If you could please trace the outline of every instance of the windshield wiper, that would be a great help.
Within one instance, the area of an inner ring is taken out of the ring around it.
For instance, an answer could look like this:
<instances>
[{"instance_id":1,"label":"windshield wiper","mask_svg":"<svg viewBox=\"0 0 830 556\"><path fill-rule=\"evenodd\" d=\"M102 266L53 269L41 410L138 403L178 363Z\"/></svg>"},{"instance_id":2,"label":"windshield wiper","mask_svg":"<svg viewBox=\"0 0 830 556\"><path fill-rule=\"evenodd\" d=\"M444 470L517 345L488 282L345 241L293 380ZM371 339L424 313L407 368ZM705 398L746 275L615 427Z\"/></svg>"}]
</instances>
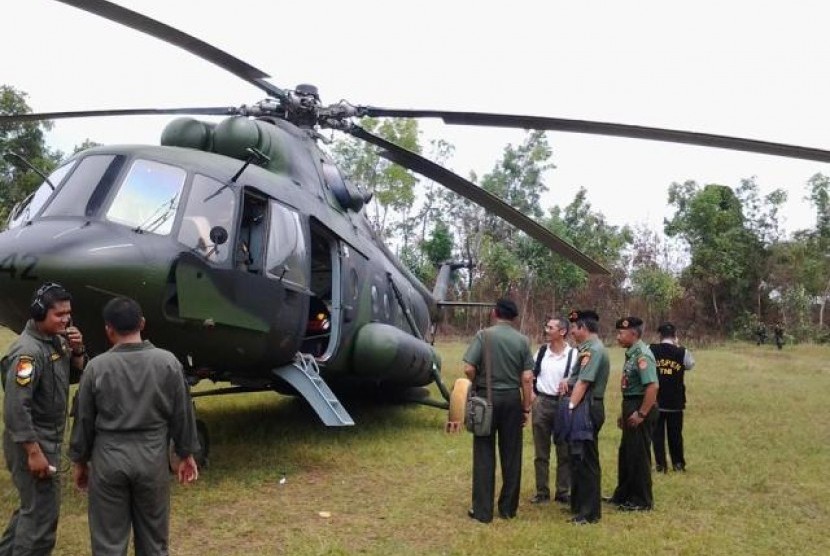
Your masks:
<instances>
[{"instance_id":1,"label":"windshield wiper","mask_svg":"<svg viewBox=\"0 0 830 556\"><path fill-rule=\"evenodd\" d=\"M52 191L55 191L55 186L44 173L20 154L16 152L12 151L6 151L3 156L8 159L12 157L19 160L30 169L36 173L51 187Z\"/></svg>"},{"instance_id":2,"label":"windshield wiper","mask_svg":"<svg viewBox=\"0 0 830 556\"><path fill-rule=\"evenodd\" d=\"M174 214L177 208L177 200L179 196L178 191L173 197L159 205L159 207L143 222L132 230L137 233L152 232L156 230ZM161 210L165 211L160 214L158 214Z\"/></svg>"}]
</instances>

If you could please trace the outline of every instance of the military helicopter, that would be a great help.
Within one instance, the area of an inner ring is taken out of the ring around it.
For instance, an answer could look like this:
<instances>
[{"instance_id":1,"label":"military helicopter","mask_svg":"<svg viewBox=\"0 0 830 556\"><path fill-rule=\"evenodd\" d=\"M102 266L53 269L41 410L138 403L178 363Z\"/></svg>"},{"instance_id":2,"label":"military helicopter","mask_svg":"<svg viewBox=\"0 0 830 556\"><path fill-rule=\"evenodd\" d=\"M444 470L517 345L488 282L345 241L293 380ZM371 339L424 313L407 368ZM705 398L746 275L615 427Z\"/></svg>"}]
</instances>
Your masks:
<instances>
[{"instance_id":1,"label":"military helicopter","mask_svg":"<svg viewBox=\"0 0 830 556\"><path fill-rule=\"evenodd\" d=\"M370 195L344 177L320 145L320 129L332 129L371 143L384 158L441 184L505 220L587 272L601 274L609 271L561 238L470 181L357 125L359 117L438 118L449 124L549 130L659 140L830 162L829 151L731 137L609 123L518 115L385 108L341 102L324 106L316 87L302 84L289 91L273 85L263 71L175 28L105 0L57 0L180 47L224 69L268 95L265 100L242 106L97 110L0 116L2 123L96 116L183 114L164 128L160 146L113 145L86 149L63 162L28 199L15 208L0 238L0 323L19 333L28 317L30 295L41 281L60 281L74 294L74 321L87 332L89 351L99 353L106 349L103 336L91 332L100 327L100 308L112 296L129 295L143 305L152 342L177 354L192 385L204 379L230 383L231 387L193 393L214 395L269 390L302 395L328 427L355 423L336 394L341 388L370 385L395 392L436 383L445 401L421 400L444 408L451 397L440 376L441 363L430 342L456 262L443 265L431 292L401 264L373 231L364 211ZM218 124L194 119L200 115L226 117Z\"/></svg>"}]
</instances>

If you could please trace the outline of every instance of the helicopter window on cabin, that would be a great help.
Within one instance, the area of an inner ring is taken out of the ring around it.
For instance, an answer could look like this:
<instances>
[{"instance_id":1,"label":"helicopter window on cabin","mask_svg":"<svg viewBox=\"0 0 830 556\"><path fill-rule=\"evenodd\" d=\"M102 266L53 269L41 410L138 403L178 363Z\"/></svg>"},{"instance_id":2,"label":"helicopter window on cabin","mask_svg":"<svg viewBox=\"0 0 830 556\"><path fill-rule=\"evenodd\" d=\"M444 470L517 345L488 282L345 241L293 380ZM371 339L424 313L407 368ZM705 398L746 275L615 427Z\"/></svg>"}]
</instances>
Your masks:
<instances>
[{"instance_id":1,"label":"helicopter window on cabin","mask_svg":"<svg viewBox=\"0 0 830 556\"><path fill-rule=\"evenodd\" d=\"M52 172L48 177L48 181L44 181L38 188L23 201L13 209L8 222L7 228L10 229L17 227L31 220L48 200L52 193L54 187L59 187L64 178L75 165L77 161L72 161L61 166Z\"/></svg>"},{"instance_id":2,"label":"helicopter window on cabin","mask_svg":"<svg viewBox=\"0 0 830 556\"><path fill-rule=\"evenodd\" d=\"M277 203L271 202L271 217L266 264L267 274L308 289L309 281L307 242L306 235L299 214Z\"/></svg>"},{"instance_id":3,"label":"helicopter window on cabin","mask_svg":"<svg viewBox=\"0 0 830 556\"><path fill-rule=\"evenodd\" d=\"M95 155L82 158L76 168L57 191L42 213L42 217L61 216L87 216L87 205L93 193L106 176L111 175L109 170L112 165L116 165L120 168L123 158L112 155Z\"/></svg>"},{"instance_id":4,"label":"helicopter window on cabin","mask_svg":"<svg viewBox=\"0 0 830 556\"><path fill-rule=\"evenodd\" d=\"M178 207L180 197L185 181L186 173L183 169L154 161L136 160L131 167L106 214L107 220L133 227L138 231L166 235L170 233Z\"/></svg>"},{"instance_id":5,"label":"helicopter window on cabin","mask_svg":"<svg viewBox=\"0 0 830 556\"><path fill-rule=\"evenodd\" d=\"M233 223L236 207L236 198L232 189L223 186L220 182L196 173L194 178L186 205L178 236L179 241L199 253L212 262L222 262L226 261L231 250L232 242L227 242L222 245L215 245L210 238L210 230L215 227L221 227L228 231L233 230Z\"/></svg>"}]
</instances>

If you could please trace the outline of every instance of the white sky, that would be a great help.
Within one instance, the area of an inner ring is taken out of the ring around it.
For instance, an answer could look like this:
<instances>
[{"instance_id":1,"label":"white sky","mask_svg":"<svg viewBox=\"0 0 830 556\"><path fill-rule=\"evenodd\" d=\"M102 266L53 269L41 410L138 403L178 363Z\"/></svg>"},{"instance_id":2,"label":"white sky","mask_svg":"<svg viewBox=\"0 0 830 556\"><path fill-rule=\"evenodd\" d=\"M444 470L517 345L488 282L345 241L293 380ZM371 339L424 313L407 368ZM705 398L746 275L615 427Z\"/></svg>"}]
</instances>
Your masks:
<instances>
[{"instance_id":1,"label":"white sky","mask_svg":"<svg viewBox=\"0 0 830 556\"><path fill-rule=\"evenodd\" d=\"M274 0L225 2L185 0L119 0L121 4L197 36L271 74L273 83L285 89L306 81L319 86L324 104L342 99L377 106L501 112L606 121L724 134L829 149L830 43L827 39L830 4L820 1L579 2L514 0L510 2L427 0L409 2L355 1L278 2ZM215 106L249 104L264 96L258 89L186 52L87 13L51 0L5 0L0 17L0 81L29 93L29 105L36 111L145 107ZM550 132L557 169L548 174L545 206L569 202L580 185L588 188L590 202L616 224L647 223L656 228L670 212L665 200L669 183L686 179L737 186L741 178L755 176L764 193L781 186L789 192L784 225L790 231L815 224L812 209L803 201L805 181L816 172L830 173L830 165L697 147ZM132 117L58 121L47 142L68 152L87 137L103 143L156 143L169 117ZM507 142L521 142L523 131L459 127L424 121L424 139L443 137L457 147L450 168L463 175L474 169L480 176L491 168Z\"/></svg>"}]
</instances>

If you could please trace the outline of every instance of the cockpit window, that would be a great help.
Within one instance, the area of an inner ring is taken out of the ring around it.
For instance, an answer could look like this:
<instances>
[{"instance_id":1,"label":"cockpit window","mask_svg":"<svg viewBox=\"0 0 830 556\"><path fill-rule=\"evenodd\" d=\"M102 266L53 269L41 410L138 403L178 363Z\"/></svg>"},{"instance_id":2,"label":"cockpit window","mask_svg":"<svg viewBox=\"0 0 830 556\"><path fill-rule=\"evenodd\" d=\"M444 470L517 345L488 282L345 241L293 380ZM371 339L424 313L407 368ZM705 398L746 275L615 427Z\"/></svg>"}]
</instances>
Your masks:
<instances>
[{"instance_id":1,"label":"cockpit window","mask_svg":"<svg viewBox=\"0 0 830 556\"><path fill-rule=\"evenodd\" d=\"M52 185L57 189L68 173L75 165L77 161L74 160L59 167L50 174L48 182L44 181L38 188L23 201L15 207L10 216L7 227L9 229L15 228L27 222L33 218L47 201L53 192Z\"/></svg>"},{"instance_id":2,"label":"cockpit window","mask_svg":"<svg viewBox=\"0 0 830 556\"><path fill-rule=\"evenodd\" d=\"M82 159L63 185L57 189L56 193L42 213L42 217L59 216L87 216L87 206L94 192L102 182L109 180L110 185L114 176L120 169L124 160L124 156L108 155L92 155Z\"/></svg>"},{"instance_id":3,"label":"cockpit window","mask_svg":"<svg viewBox=\"0 0 830 556\"><path fill-rule=\"evenodd\" d=\"M227 260L234 244L229 240L221 245L214 244L210 238L210 230L215 227L220 226L230 233L233 229L233 224L236 207L236 197L232 189L225 187L218 181L196 173L193 180L179 232L179 241L213 262L222 262Z\"/></svg>"},{"instance_id":4,"label":"cockpit window","mask_svg":"<svg viewBox=\"0 0 830 556\"><path fill-rule=\"evenodd\" d=\"M122 183L106 214L106 218L111 221L133 227L138 231L166 235L171 231L187 174L183 169L154 161L136 160L132 165L127 176Z\"/></svg>"}]
</instances>

